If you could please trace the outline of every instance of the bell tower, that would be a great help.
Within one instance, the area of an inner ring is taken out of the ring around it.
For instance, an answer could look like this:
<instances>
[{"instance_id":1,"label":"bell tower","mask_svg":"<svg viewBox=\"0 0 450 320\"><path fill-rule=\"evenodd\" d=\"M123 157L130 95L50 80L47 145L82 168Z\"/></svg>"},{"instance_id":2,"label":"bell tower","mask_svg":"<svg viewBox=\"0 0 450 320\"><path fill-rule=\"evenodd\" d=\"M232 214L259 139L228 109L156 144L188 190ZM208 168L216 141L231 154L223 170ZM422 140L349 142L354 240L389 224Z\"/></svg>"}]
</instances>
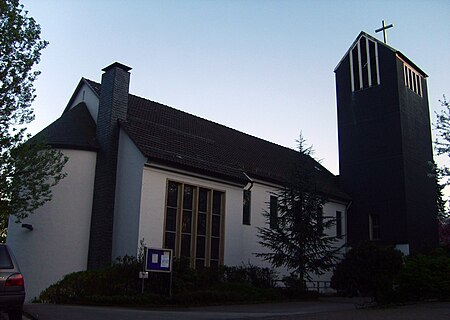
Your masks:
<instances>
[{"instance_id":1,"label":"bell tower","mask_svg":"<svg viewBox=\"0 0 450 320\"><path fill-rule=\"evenodd\" d=\"M436 246L438 242L435 180L429 176L433 156L427 88L426 75L423 71L402 53L364 32L361 32L335 69L337 100L340 178L345 191L351 195L353 202L348 212L348 239L350 245L366 240L371 240L396 246L404 252L414 251Z\"/></svg>"}]
</instances>

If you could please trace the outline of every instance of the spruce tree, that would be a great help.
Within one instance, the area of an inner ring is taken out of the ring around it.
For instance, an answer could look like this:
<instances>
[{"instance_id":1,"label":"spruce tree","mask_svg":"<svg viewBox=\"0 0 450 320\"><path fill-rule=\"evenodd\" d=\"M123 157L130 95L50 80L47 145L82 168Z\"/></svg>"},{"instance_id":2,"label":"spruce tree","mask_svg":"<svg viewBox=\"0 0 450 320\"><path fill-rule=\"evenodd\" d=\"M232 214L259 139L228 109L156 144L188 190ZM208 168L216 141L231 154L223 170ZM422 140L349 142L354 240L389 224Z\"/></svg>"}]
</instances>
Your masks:
<instances>
[{"instance_id":1,"label":"spruce tree","mask_svg":"<svg viewBox=\"0 0 450 320\"><path fill-rule=\"evenodd\" d=\"M275 224L270 208L263 213L267 220L267 227L258 228L259 243L269 252L257 253L256 255L271 263L274 268L283 267L288 269L294 277L302 281L311 280L312 274L320 275L334 267L338 257L340 248L336 245L337 237L325 234L335 223L334 217L323 216L323 207L326 202L324 196L319 193L313 172L314 166L311 156L313 152L312 147L305 147L305 141L300 134L298 156L289 179L284 184L281 189L272 194L278 198L277 205L277 215Z\"/></svg>"}]
</instances>

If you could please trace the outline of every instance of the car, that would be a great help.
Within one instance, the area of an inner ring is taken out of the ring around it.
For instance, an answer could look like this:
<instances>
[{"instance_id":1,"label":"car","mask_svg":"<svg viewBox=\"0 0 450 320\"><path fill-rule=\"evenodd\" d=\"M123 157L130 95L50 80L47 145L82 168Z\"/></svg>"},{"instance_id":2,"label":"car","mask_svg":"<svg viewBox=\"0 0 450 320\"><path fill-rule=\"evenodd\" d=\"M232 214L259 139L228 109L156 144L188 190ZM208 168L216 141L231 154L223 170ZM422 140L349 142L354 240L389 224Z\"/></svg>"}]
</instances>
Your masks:
<instances>
[{"instance_id":1,"label":"car","mask_svg":"<svg viewBox=\"0 0 450 320\"><path fill-rule=\"evenodd\" d=\"M25 296L24 278L20 271L17 261L15 258L11 248L5 244L0 244L0 311L7 312L10 320L22 319L22 313Z\"/></svg>"}]
</instances>

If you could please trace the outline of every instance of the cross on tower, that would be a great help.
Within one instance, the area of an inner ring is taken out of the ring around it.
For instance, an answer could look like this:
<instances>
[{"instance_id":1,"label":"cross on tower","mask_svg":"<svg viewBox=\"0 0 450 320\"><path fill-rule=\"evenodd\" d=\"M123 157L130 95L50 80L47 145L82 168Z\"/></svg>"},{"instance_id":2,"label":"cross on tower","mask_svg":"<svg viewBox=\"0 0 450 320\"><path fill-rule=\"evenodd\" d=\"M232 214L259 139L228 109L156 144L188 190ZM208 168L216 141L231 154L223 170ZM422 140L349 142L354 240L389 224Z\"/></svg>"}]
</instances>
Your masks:
<instances>
[{"instance_id":1,"label":"cross on tower","mask_svg":"<svg viewBox=\"0 0 450 320\"><path fill-rule=\"evenodd\" d=\"M382 27L374 31L377 33L381 31L383 31L384 43L387 44L387 34L386 30L394 26L393 24L387 25L387 27L384 20L382 20Z\"/></svg>"}]
</instances>

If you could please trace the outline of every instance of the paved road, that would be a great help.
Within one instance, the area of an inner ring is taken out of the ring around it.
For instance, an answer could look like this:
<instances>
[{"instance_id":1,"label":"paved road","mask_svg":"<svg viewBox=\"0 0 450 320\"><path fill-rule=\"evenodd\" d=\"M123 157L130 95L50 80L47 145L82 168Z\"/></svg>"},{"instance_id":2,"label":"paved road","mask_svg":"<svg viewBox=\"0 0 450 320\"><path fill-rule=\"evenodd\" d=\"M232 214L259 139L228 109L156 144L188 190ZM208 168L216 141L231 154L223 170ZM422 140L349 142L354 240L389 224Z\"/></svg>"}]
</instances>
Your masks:
<instances>
[{"instance_id":1,"label":"paved road","mask_svg":"<svg viewBox=\"0 0 450 320\"><path fill-rule=\"evenodd\" d=\"M35 304L26 305L25 310L32 315L34 319L43 320L63 319L68 320L92 320L96 319L123 320L169 320L173 319L194 320L250 319L281 320L306 320L310 319L319 320L326 320L330 319L337 320L357 319L372 320L390 319L395 320L411 319L424 320L450 320L450 303L433 303L385 309L357 309L354 301L348 301L323 299L319 301L282 303L254 305L206 307L183 309L133 309L105 307L65 306L57 305Z\"/></svg>"},{"instance_id":2,"label":"paved road","mask_svg":"<svg viewBox=\"0 0 450 320\"><path fill-rule=\"evenodd\" d=\"M270 317L264 318L264 320L412 320L450 320L450 303L446 303L429 303L416 305L412 305L393 308L377 309L372 308L368 309L363 309L347 310L332 312L326 312L311 314L290 316Z\"/></svg>"},{"instance_id":3,"label":"paved road","mask_svg":"<svg viewBox=\"0 0 450 320\"><path fill-rule=\"evenodd\" d=\"M168 320L172 319L195 320L250 319L258 319L266 317L293 316L292 315L312 314L320 312L332 312L346 310L355 310L355 302L350 300L343 301L327 300L322 301L299 302L246 305L220 306L211 307L181 308L135 309L104 307L68 306L41 304L29 304L25 306L26 312L32 315L35 319L44 320L62 319L67 320L92 320L96 319L123 320L134 320L149 319Z\"/></svg>"}]
</instances>

